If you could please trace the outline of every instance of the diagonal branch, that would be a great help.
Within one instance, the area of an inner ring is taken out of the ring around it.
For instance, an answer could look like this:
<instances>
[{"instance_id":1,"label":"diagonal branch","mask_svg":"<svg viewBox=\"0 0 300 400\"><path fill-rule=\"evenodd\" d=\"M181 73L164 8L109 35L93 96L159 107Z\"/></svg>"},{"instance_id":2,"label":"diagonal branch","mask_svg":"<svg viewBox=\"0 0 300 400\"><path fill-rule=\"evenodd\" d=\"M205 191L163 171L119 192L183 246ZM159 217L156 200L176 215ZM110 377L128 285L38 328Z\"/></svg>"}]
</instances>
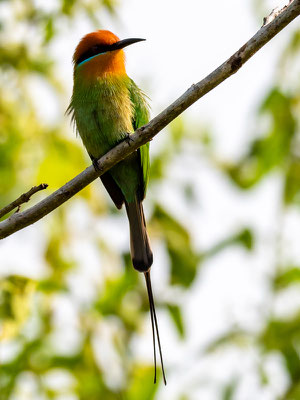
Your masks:
<instances>
[{"instance_id":1,"label":"diagonal branch","mask_svg":"<svg viewBox=\"0 0 300 400\"><path fill-rule=\"evenodd\" d=\"M16 213L0 223L0 240L27 226L37 221L58 207L77 193L94 180L141 146L149 141L173 120L194 103L222 82L235 73L261 48L300 14L300 0L292 0L288 5L278 12L274 18L265 22L258 32L233 55L205 78L196 84L192 85L188 90L169 106L146 125L138 129L135 133L130 136L132 140L123 142L119 144L98 160L99 171L96 172L93 166L89 167L59 189L32 207L20 213Z\"/></svg>"}]
</instances>

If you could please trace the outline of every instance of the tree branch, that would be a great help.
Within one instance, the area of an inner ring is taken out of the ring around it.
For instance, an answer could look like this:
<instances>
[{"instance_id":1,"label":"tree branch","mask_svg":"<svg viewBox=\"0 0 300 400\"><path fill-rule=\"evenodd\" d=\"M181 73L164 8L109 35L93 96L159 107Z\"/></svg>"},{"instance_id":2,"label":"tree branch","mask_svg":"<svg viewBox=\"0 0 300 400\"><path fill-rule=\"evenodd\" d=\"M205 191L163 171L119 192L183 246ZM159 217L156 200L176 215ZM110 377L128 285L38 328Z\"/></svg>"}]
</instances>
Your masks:
<instances>
[{"instance_id":1,"label":"tree branch","mask_svg":"<svg viewBox=\"0 0 300 400\"><path fill-rule=\"evenodd\" d=\"M18 198L8 205L0 209L0 218L12 211L14 209L18 207L17 212L19 211L20 207L23 203L28 202L33 194L37 193L37 192L45 189L49 186L48 185L43 183L38 186L33 186L28 192L24 193Z\"/></svg>"},{"instance_id":2,"label":"tree branch","mask_svg":"<svg viewBox=\"0 0 300 400\"><path fill-rule=\"evenodd\" d=\"M16 213L0 223L0 240L27 226L37 221L58 207L77 193L101 175L141 146L149 141L159 132L184 111L195 102L229 77L238 71L252 56L278 33L300 14L300 0L293 0L277 14L275 18L269 22L264 24L258 32L233 55L205 78L196 84L194 84L180 97L146 125L138 129L130 136L132 140L123 142L119 144L98 160L99 171L96 172L93 166L89 167L55 192L34 206L20 213Z\"/></svg>"}]
</instances>

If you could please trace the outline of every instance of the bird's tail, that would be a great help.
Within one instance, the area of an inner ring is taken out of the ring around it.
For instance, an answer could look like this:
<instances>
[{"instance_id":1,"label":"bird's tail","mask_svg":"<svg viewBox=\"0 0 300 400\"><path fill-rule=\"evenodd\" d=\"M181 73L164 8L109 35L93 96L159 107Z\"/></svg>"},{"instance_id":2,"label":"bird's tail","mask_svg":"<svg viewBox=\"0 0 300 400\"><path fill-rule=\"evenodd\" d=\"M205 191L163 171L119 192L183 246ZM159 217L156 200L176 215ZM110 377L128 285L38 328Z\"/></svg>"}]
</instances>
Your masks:
<instances>
[{"instance_id":1,"label":"bird's tail","mask_svg":"<svg viewBox=\"0 0 300 400\"><path fill-rule=\"evenodd\" d=\"M132 261L134 268L140 272L144 272L148 271L152 264L153 260L153 255L151 250L148 236L146 228L146 224L143 209L142 202L136 197L134 202L129 203L125 202L127 214L128 215L130 230L130 239L131 255Z\"/></svg>"},{"instance_id":2,"label":"bird's tail","mask_svg":"<svg viewBox=\"0 0 300 400\"><path fill-rule=\"evenodd\" d=\"M166 378L164 368L162 353L159 333L154 301L151 283L150 273L150 269L144 273L146 283L148 296L150 308L150 313L152 329L153 344L154 358L154 366L155 370L154 379L154 383L156 383L156 347L155 332L156 334L157 341L159 352L160 358L163 377L164 383L166 386Z\"/></svg>"},{"instance_id":3,"label":"bird's tail","mask_svg":"<svg viewBox=\"0 0 300 400\"><path fill-rule=\"evenodd\" d=\"M156 333L157 342L161 363L163 378L165 385L166 383L164 368L157 319L155 310L155 306L151 284L150 274L150 270L153 260L153 255L150 246L143 209L142 202L136 198L134 202L129 203L125 202L127 214L128 215L130 230L131 257L134 268L140 272L143 272L145 277L149 302L151 319L153 340L154 362L155 372L154 379L154 383L156 383L156 342L155 335Z\"/></svg>"}]
</instances>

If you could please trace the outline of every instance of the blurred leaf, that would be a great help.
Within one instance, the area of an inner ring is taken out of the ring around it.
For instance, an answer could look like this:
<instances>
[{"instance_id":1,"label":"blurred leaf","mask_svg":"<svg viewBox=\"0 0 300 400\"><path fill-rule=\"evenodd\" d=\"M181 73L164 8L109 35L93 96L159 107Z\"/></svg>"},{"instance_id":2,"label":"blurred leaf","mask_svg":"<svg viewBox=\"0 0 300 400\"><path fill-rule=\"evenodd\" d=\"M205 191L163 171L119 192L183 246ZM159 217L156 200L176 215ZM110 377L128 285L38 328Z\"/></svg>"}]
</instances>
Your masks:
<instances>
[{"instance_id":1,"label":"blurred leaf","mask_svg":"<svg viewBox=\"0 0 300 400\"><path fill-rule=\"evenodd\" d=\"M45 37L45 41L46 43L51 41L54 38L55 34L54 19L50 17L48 18L50 19L46 20L45 29L45 34L44 32Z\"/></svg>"},{"instance_id":2,"label":"blurred leaf","mask_svg":"<svg viewBox=\"0 0 300 400\"><path fill-rule=\"evenodd\" d=\"M119 315L119 310L122 300L127 293L132 290L134 282L129 275L123 273L123 275L114 279L110 279L106 280L104 289L99 300L96 305L96 308L104 315L115 314Z\"/></svg>"},{"instance_id":3,"label":"blurred leaf","mask_svg":"<svg viewBox=\"0 0 300 400\"><path fill-rule=\"evenodd\" d=\"M157 391L158 385L153 385L153 370L152 366L150 367L144 367L136 365L134 368L133 376L131 382L129 383L129 387L125 397L126 400L138 400L142 399L145 400L149 400L154 399L155 392Z\"/></svg>"},{"instance_id":4,"label":"blurred leaf","mask_svg":"<svg viewBox=\"0 0 300 400\"><path fill-rule=\"evenodd\" d=\"M47 182L52 189L58 188L64 184L70 179L80 172L86 165L82 149L79 145L70 142L54 133L53 132L53 137L49 137L47 149L44 159L40 166L37 179L38 181L41 179Z\"/></svg>"},{"instance_id":5,"label":"blurred leaf","mask_svg":"<svg viewBox=\"0 0 300 400\"><path fill-rule=\"evenodd\" d=\"M298 400L300 397L300 384L299 382L295 382L291 384L290 384L287 391L284 394L281 398L283 400Z\"/></svg>"},{"instance_id":6,"label":"blurred leaf","mask_svg":"<svg viewBox=\"0 0 300 400\"><path fill-rule=\"evenodd\" d=\"M2 321L2 325L0 333L0 339L6 339L15 337L27 319L30 313L32 298L36 284L33 280L20 276L12 275L0 281L0 320Z\"/></svg>"},{"instance_id":7,"label":"blurred leaf","mask_svg":"<svg viewBox=\"0 0 300 400\"><path fill-rule=\"evenodd\" d=\"M61 9L64 14L71 15L72 12L75 4L76 4L76 0L62 0L61 3L62 3L62 7Z\"/></svg>"},{"instance_id":8,"label":"blurred leaf","mask_svg":"<svg viewBox=\"0 0 300 400\"><path fill-rule=\"evenodd\" d=\"M259 364L261 365L258 365L258 372L261 384L264 385L266 385L270 382L269 377L263 364Z\"/></svg>"},{"instance_id":9,"label":"blurred leaf","mask_svg":"<svg viewBox=\"0 0 300 400\"><path fill-rule=\"evenodd\" d=\"M300 29L293 31L291 37L286 47L281 55L281 59L279 65L279 67L283 68L283 69L286 75L292 67L292 62L297 65L297 58L299 54L300 42Z\"/></svg>"},{"instance_id":10,"label":"blurred leaf","mask_svg":"<svg viewBox=\"0 0 300 400\"><path fill-rule=\"evenodd\" d=\"M168 134L164 139L160 146L159 152L151 155L150 183L151 185L156 181L161 181L165 174L167 168L170 164L173 159L180 153L182 149L182 145L183 141L190 140L193 144L199 141L198 135L188 135L187 128L187 124L183 117L179 116L174 120L171 123L167 128L169 130ZM200 137L201 141L202 139L201 135Z\"/></svg>"},{"instance_id":11,"label":"blurred leaf","mask_svg":"<svg viewBox=\"0 0 300 400\"><path fill-rule=\"evenodd\" d=\"M195 191L195 186L189 183L188 183L183 186L183 187L185 198L188 202L196 204L197 198Z\"/></svg>"},{"instance_id":12,"label":"blurred leaf","mask_svg":"<svg viewBox=\"0 0 300 400\"><path fill-rule=\"evenodd\" d=\"M275 290L278 290L283 289L293 284L299 284L300 282L300 268L296 267L290 267L290 268L276 275L274 281L274 286Z\"/></svg>"},{"instance_id":13,"label":"blurred leaf","mask_svg":"<svg viewBox=\"0 0 300 400\"><path fill-rule=\"evenodd\" d=\"M254 241L252 231L249 229L243 229L236 237L234 241L233 239L233 243L237 243L242 245L245 249L249 250L249 251L253 249L253 245Z\"/></svg>"},{"instance_id":14,"label":"blurred leaf","mask_svg":"<svg viewBox=\"0 0 300 400\"><path fill-rule=\"evenodd\" d=\"M225 400L230 400L234 399L235 393L237 386L238 383L236 379L224 387L222 395L222 399Z\"/></svg>"},{"instance_id":15,"label":"blurred leaf","mask_svg":"<svg viewBox=\"0 0 300 400\"><path fill-rule=\"evenodd\" d=\"M298 383L300 379L300 362L298 350L293 347L295 346L286 346L283 350L282 348L282 353L285 359L287 370L292 381Z\"/></svg>"},{"instance_id":16,"label":"blurred leaf","mask_svg":"<svg viewBox=\"0 0 300 400\"><path fill-rule=\"evenodd\" d=\"M55 293L63 291L67 292L67 287L59 282L58 282L55 280L42 280L38 283L37 290L47 293Z\"/></svg>"},{"instance_id":17,"label":"blurred leaf","mask_svg":"<svg viewBox=\"0 0 300 400\"><path fill-rule=\"evenodd\" d=\"M255 184L275 167L280 168L284 168L289 153L291 148L291 142L296 130L296 122L292 111L293 101L292 97L282 92L279 88L274 88L268 95L262 105L260 111L264 118L269 117L271 123L269 129L262 138L257 139L253 142L247 155L237 164L233 166L224 166L228 173L235 183L243 189L249 188Z\"/></svg>"},{"instance_id":18,"label":"blurred leaf","mask_svg":"<svg viewBox=\"0 0 300 400\"><path fill-rule=\"evenodd\" d=\"M205 253L203 255L204 258L206 258L214 256L220 252L226 249L227 247L236 245L244 247L246 250L250 251L253 249L254 241L253 235L252 231L248 228L244 228L246 229L243 229L239 232L223 240L216 244L210 249Z\"/></svg>"},{"instance_id":19,"label":"blurred leaf","mask_svg":"<svg viewBox=\"0 0 300 400\"><path fill-rule=\"evenodd\" d=\"M170 152L167 151L163 153L161 152L160 151L159 155L151 157L151 161L150 180L150 184L154 184L154 181L160 181L164 175L166 166L167 165L170 158Z\"/></svg>"},{"instance_id":20,"label":"blurred leaf","mask_svg":"<svg viewBox=\"0 0 300 400\"><path fill-rule=\"evenodd\" d=\"M182 316L181 310L179 306L172 304L167 304L167 308L174 323L177 329L179 336L183 339L185 336L185 329Z\"/></svg>"},{"instance_id":21,"label":"blurred leaf","mask_svg":"<svg viewBox=\"0 0 300 400\"><path fill-rule=\"evenodd\" d=\"M172 145L178 148L185 136L185 125L182 117L179 117L174 120L173 120L169 126L171 137L172 135Z\"/></svg>"},{"instance_id":22,"label":"blurred leaf","mask_svg":"<svg viewBox=\"0 0 300 400\"><path fill-rule=\"evenodd\" d=\"M191 285L196 275L197 266L200 259L192 247L189 235L186 229L160 206L156 204L153 214L152 219L155 224L163 234L171 264L171 284L178 284L187 287Z\"/></svg>"},{"instance_id":23,"label":"blurred leaf","mask_svg":"<svg viewBox=\"0 0 300 400\"><path fill-rule=\"evenodd\" d=\"M298 52L298 51L300 47L300 30L296 30L296 31L292 33L292 39L291 39L287 48L287 50L292 52L294 53Z\"/></svg>"},{"instance_id":24,"label":"blurred leaf","mask_svg":"<svg viewBox=\"0 0 300 400\"><path fill-rule=\"evenodd\" d=\"M137 295L137 284L139 280L139 273L132 267L130 255L126 254L124 257L125 263L125 272L113 278L109 278L105 280L105 285L100 294L95 304L95 308L103 315L116 315L120 317L127 328L133 330L138 323L137 306L140 306L139 301L133 309L131 304L125 302L131 299L127 295ZM145 290L143 292L147 307L143 310L148 312L148 301ZM135 302L137 300L135 296L134 298Z\"/></svg>"},{"instance_id":25,"label":"blurred leaf","mask_svg":"<svg viewBox=\"0 0 300 400\"><path fill-rule=\"evenodd\" d=\"M33 73L33 72L48 76L53 63L45 54L36 55L36 56L31 55L28 49L24 44L17 45L13 45L2 47L0 45L0 61L1 69L5 70L8 68L12 68L18 71L18 73L24 72Z\"/></svg>"},{"instance_id":26,"label":"blurred leaf","mask_svg":"<svg viewBox=\"0 0 300 400\"><path fill-rule=\"evenodd\" d=\"M249 346L249 344L251 344L252 339L251 335L244 331L237 329L233 329L228 332L214 340L206 347L205 352L208 353L216 351L220 348L224 346L237 345L235 346L244 347Z\"/></svg>"},{"instance_id":27,"label":"blurred leaf","mask_svg":"<svg viewBox=\"0 0 300 400\"><path fill-rule=\"evenodd\" d=\"M260 340L263 344L267 350L282 350L291 345L291 343L296 344L298 341L300 344L300 333L299 328L300 318L300 314L298 314L293 318L285 320L270 320L260 338Z\"/></svg>"},{"instance_id":28,"label":"blurred leaf","mask_svg":"<svg viewBox=\"0 0 300 400\"><path fill-rule=\"evenodd\" d=\"M294 157L289 161L286 171L286 175L284 191L284 199L286 204L295 203L300 204L300 161L298 158Z\"/></svg>"},{"instance_id":29,"label":"blurred leaf","mask_svg":"<svg viewBox=\"0 0 300 400\"><path fill-rule=\"evenodd\" d=\"M300 358L297 350L300 345L300 332L299 328L300 320L300 314L297 314L295 317L288 320L270 320L260 338L260 342L267 351L276 350L281 352L285 360L287 369L291 379L293 382L299 381L300 377Z\"/></svg>"}]
</instances>

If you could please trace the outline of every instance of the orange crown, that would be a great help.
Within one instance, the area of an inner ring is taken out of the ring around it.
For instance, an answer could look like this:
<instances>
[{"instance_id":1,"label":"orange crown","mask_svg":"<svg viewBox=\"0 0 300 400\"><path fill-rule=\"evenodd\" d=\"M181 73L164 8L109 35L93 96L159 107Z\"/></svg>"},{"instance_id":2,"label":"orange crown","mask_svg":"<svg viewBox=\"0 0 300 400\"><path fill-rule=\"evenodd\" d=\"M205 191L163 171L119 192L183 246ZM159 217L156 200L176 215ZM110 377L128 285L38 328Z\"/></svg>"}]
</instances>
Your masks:
<instances>
[{"instance_id":1,"label":"orange crown","mask_svg":"<svg viewBox=\"0 0 300 400\"><path fill-rule=\"evenodd\" d=\"M79 60L82 55L94 46L102 45L104 46L113 44L119 41L119 39L116 35L111 32L107 30L98 30L98 31L90 33L84 36L80 41L75 50L73 58L73 62L75 63Z\"/></svg>"}]
</instances>

